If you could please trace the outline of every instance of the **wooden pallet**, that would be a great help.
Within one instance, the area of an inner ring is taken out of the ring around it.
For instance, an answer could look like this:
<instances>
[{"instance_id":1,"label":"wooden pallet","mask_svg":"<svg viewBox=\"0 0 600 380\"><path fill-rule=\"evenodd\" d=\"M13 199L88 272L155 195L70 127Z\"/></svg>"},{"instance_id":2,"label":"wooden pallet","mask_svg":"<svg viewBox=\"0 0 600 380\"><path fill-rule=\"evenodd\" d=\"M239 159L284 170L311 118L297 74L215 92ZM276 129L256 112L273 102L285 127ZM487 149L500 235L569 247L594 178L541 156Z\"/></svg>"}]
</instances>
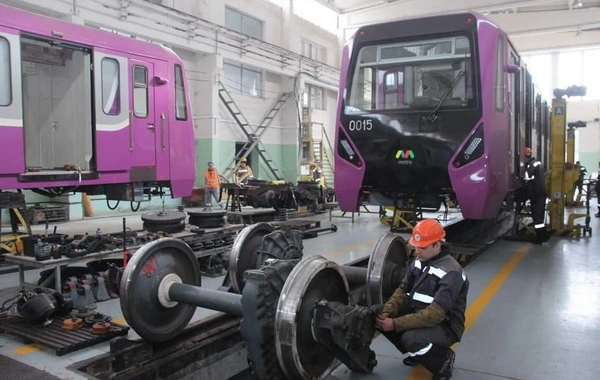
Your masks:
<instances>
[{"instance_id":1,"label":"wooden pallet","mask_svg":"<svg viewBox=\"0 0 600 380\"><path fill-rule=\"evenodd\" d=\"M100 335L91 333L91 326L84 324L84 326L78 330L72 331L63 329L62 326L66 317L60 317L54 318L51 324L47 326L32 326L27 320L17 317L13 318L0 319L0 330L22 338L27 343L35 343L53 350L58 357L75 351L107 341L117 336L127 335L130 327L121 325L111 322L112 327L109 333Z\"/></svg>"}]
</instances>

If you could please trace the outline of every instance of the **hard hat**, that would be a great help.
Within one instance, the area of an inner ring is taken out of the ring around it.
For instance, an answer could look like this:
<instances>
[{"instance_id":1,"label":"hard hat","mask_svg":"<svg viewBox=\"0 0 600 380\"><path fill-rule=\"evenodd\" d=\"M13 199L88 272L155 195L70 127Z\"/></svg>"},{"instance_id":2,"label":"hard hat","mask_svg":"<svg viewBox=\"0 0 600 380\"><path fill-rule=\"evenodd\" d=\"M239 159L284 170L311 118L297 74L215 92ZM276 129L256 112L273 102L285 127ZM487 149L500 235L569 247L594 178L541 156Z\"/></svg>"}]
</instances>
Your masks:
<instances>
[{"instance_id":1,"label":"hard hat","mask_svg":"<svg viewBox=\"0 0 600 380\"><path fill-rule=\"evenodd\" d=\"M207 165L210 165L208 166L213 165L214 165L214 162L210 161L209 161Z\"/></svg>"},{"instance_id":2,"label":"hard hat","mask_svg":"<svg viewBox=\"0 0 600 380\"><path fill-rule=\"evenodd\" d=\"M247 159L244 157L240 159L240 162L247 162Z\"/></svg>"},{"instance_id":3,"label":"hard hat","mask_svg":"<svg viewBox=\"0 0 600 380\"><path fill-rule=\"evenodd\" d=\"M425 248L443 239L446 235L445 231L441 225L437 220L433 219L424 219L418 223L413 229L412 235L409 240L409 244L415 247L421 248Z\"/></svg>"},{"instance_id":4,"label":"hard hat","mask_svg":"<svg viewBox=\"0 0 600 380\"><path fill-rule=\"evenodd\" d=\"M529 147L525 147L523 150L524 154L527 155L527 156L532 154L532 149Z\"/></svg>"}]
</instances>

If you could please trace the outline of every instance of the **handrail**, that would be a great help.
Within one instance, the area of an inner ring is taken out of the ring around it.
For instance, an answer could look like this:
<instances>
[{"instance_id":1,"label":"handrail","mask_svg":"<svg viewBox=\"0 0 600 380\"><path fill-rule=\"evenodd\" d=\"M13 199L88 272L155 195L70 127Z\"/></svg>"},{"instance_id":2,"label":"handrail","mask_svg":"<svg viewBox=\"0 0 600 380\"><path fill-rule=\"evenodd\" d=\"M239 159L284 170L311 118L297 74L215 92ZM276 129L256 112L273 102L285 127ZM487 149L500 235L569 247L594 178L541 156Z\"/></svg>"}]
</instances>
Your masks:
<instances>
[{"instance_id":1,"label":"handrail","mask_svg":"<svg viewBox=\"0 0 600 380\"><path fill-rule=\"evenodd\" d=\"M333 149L331 142L325 129L324 125L321 125L322 133L324 137L325 135L325 140L327 141L327 145L332 153L334 152ZM334 160L332 160L326 150L324 149L323 151L325 155L329 156L327 157L332 168L333 170L334 166Z\"/></svg>"}]
</instances>

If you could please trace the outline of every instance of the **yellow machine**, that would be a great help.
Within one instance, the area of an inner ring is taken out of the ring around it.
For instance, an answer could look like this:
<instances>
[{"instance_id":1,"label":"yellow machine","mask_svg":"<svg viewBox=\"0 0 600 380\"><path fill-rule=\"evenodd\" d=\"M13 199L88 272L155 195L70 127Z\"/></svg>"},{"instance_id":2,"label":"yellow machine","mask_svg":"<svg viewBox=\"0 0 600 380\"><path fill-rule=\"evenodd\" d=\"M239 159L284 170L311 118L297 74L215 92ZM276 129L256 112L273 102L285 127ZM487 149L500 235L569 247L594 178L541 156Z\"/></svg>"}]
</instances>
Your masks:
<instances>
[{"instance_id":1,"label":"yellow machine","mask_svg":"<svg viewBox=\"0 0 600 380\"><path fill-rule=\"evenodd\" d=\"M585 214L571 213L565 226L565 208L568 202L572 202L575 183L579 176L579 168L573 164L574 152L574 129L567 131L566 100L562 96L552 99L551 140L551 157L549 191L550 201L548 208L550 219L550 229L554 235L568 237L580 237L583 229L583 237L587 233L592 234L589 225L589 211ZM585 96L586 92L585 87L572 86L564 90L555 89L555 94L561 94L569 96ZM575 224L575 219L586 218L586 225ZM573 157L570 162L566 153L569 146L569 156Z\"/></svg>"},{"instance_id":2,"label":"yellow machine","mask_svg":"<svg viewBox=\"0 0 600 380\"><path fill-rule=\"evenodd\" d=\"M2 252L17 254L23 254L23 244L21 239L31 235L31 228L29 223L22 212L25 210L25 199L23 194L10 192L0 192L0 209L9 209L12 214L11 219L12 230L11 233L3 233L0 226L0 254ZM19 224L24 227L25 231L19 231ZM1 226L1 217L0 219L0 224Z\"/></svg>"}]
</instances>

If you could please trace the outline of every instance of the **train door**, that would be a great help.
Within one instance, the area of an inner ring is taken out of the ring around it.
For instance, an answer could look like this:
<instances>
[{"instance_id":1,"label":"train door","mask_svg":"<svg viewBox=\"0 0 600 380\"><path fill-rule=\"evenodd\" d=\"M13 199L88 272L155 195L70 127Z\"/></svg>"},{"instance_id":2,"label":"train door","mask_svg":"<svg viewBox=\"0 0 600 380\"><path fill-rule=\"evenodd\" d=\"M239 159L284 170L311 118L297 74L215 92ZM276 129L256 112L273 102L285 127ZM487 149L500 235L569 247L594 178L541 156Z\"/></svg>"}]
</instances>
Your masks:
<instances>
[{"instance_id":1,"label":"train door","mask_svg":"<svg viewBox=\"0 0 600 380\"><path fill-rule=\"evenodd\" d=\"M21 63L18 31L0 27L0 132L3 137L0 141L0 173L7 174L19 174L23 172L24 168L22 104L21 87Z\"/></svg>"},{"instance_id":2,"label":"train door","mask_svg":"<svg viewBox=\"0 0 600 380\"><path fill-rule=\"evenodd\" d=\"M131 75L130 103L132 116L130 117L131 125L132 141L130 163L132 167L146 167L153 171L156 164L156 125L154 105L155 105L154 82L150 79L154 78L154 68L152 63L129 59L129 71ZM155 179L153 178L143 178L146 179Z\"/></svg>"},{"instance_id":3,"label":"train door","mask_svg":"<svg viewBox=\"0 0 600 380\"><path fill-rule=\"evenodd\" d=\"M22 36L20 41L21 55L23 115L24 128L25 162L28 171L46 173L61 169L65 166L75 166L84 171L89 170L92 157L92 138L91 77L90 73L91 57L90 50L81 46L35 36Z\"/></svg>"},{"instance_id":4,"label":"train door","mask_svg":"<svg viewBox=\"0 0 600 380\"><path fill-rule=\"evenodd\" d=\"M134 133L130 123L129 98L128 60L124 57L104 52L95 51L93 60L94 64L95 124L95 152L97 171L121 171L130 169L130 158L134 145L133 137Z\"/></svg>"},{"instance_id":5,"label":"train door","mask_svg":"<svg viewBox=\"0 0 600 380\"><path fill-rule=\"evenodd\" d=\"M520 177L520 165L518 164L520 155L518 137L520 115L519 114L519 103L520 99L519 90L519 73L508 73L508 97L509 107L510 129L510 148L511 152L510 169L512 179ZM515 65L515 54L511 47L508 48L508 63Z\"/></svg>"}]
</instances>

